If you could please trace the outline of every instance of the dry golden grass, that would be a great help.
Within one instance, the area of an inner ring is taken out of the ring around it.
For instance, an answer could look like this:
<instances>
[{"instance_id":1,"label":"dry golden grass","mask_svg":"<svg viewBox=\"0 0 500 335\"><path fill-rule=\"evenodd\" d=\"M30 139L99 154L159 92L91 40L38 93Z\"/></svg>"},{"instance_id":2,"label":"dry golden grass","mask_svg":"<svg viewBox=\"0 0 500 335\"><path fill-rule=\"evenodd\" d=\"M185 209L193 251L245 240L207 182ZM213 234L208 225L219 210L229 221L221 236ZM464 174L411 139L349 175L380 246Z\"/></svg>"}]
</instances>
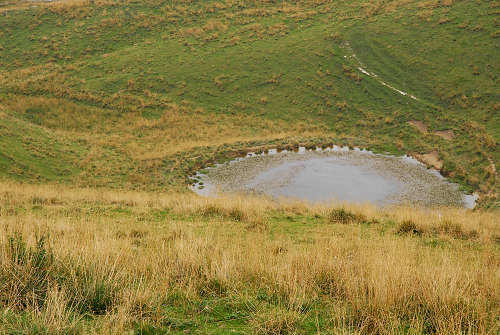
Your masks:
<instances>
[{"instance_id":1,"label":"dry golden grass","mask_svg":"<svg viewBox=\"0 0 500 335\"><path fill-rule=\"evenodd\" d=\"M198 147L210 147L244 141L268 141L287 138L300 134L304 137L319 137L325 133L325 125L306 120L291 123L279 120L270 120L252 115L239 114L235 115L218 115L215 123L214 117L201 109L190 106L189 102L179 105L172 103L167 104L161 118L145 119L140 111L129 111L126 118L109 110L79 105L66 99L39 97L17 97L2 101L15 117L23 117L64 138L79 139L83 141L91 148L91 152L80 163L90 162L95 153L96 157L102 154L102 148L107 147L117 148L125 155L134 160L154 160ZM111 113L112 122L102 122L102 113ZM93 131L89 132L90 127Z\"/></svg>"},{"instance_id":2,"label":"dry golden grass","mask_svg":"<svg viewBox=\"0 0 500 335\"><path fill-rule=\"evenodd\" d=\"M472 212L459 209L423 210L412 208L381 209L365 205L314 206L294 202L279 204L265 199L232 197L221 199L206 199L187 194L160 194L65 188L58 186L34 186L3 182L0 187L0 244L4 251L0 253L1 309L27 312L32 324L44 325L51 333L80 329L82 311L96 316L92 332L100 333L124 333L138 320L160 325L166 316L159 313L161 304L180 291L186 299L201 299L205 296L230 296L232 300L246 301L259 292L279 297L279 303L270 309L260 305L253 305L248 312L248 325L258 334L281 334L296 333L305 318L310 317L312 301L320 302L331 333L340 333L350 327L357 333L395 334L405 327L415 334L433 332L444 334L473 333L494 333L499 330L500 280L498 242L500 231L498 212ZM53 260L36 261L36 251L22 263L13 261L9 238L21 234L31 247L42 236L47 236L46 243L55 255ZM333 207L340 208L357 219L344 221L340 224L328 224ZM300 225L295 236L287 217L310 217L318 222ZM5 321L0 331L6 331L13 324ZM159 210L169 214L159 219L154 219ZM54 281L55 274L63 276L64 280ZM309 239L310 243L300 243L297 238ZM383 222L397 222L394 227ZM36 290L26 291L32 285ZM358 220L372 222L367 225Z\"/></svg>"}]
</instances>

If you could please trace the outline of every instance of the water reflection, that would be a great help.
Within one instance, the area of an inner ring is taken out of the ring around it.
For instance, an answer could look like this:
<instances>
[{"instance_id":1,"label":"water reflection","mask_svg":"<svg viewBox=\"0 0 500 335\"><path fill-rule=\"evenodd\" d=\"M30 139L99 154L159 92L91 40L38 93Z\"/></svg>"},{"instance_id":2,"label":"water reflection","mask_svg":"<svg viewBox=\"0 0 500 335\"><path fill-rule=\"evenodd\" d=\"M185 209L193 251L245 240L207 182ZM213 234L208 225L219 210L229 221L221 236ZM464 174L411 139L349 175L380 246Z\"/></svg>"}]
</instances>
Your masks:
<instances>
[{"instance_id":1,"label":"water reflection","mask_svg":"<svg viewBox=\"0 0 500 335\"><path fill-rule=\"evenodd\" d=\"M450 183L436 171L427 169L425 165L408 156L398 157L375 154L369 151L335 146L330 148L310 150L300 147L294 152L270 150L265 154L249 154L245 157L208 169L204 173L196 175L193 190L202 195L214 196L219 192L236 192L265 194L277 199L281 197L294 198L316 202L324 202L332 199L359 203L370 202L378 205L399 204L404 203L429 207L438 206L458 206L472 208L475 204L475 198L462 193L456 184Z\"/></svg>"}]
</instances>

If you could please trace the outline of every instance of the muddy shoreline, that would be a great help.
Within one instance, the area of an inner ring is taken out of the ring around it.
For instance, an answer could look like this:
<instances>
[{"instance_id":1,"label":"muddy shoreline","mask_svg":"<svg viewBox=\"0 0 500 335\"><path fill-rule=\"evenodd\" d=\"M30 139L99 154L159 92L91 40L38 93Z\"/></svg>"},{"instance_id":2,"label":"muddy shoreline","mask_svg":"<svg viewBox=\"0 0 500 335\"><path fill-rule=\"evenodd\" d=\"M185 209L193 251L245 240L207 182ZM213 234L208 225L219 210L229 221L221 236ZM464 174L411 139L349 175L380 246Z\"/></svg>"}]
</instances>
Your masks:
<instances>
[{"instance_id":1,"label":"muddy shoreline","mask_svg":"<svg viewBox=\"0 0 500 335\"><path fill-rule=\"evenodd\" d=\"M206 169L192 177L192 190L201 195L214 196L219 193L265 194L277 199L282 197L293 198L315 202L323 202L332 199L351 202L371 202L381 206L404 204L432 207L447 206L473 208L476 199L461 192L458 185L449 182L435 170L427 168L424 164L409 156L398 157L375 153L363 149L325 145L321 147L293 145L287 148L263 149L248 153L231 161Z\"/></svg>"}]
</instances>

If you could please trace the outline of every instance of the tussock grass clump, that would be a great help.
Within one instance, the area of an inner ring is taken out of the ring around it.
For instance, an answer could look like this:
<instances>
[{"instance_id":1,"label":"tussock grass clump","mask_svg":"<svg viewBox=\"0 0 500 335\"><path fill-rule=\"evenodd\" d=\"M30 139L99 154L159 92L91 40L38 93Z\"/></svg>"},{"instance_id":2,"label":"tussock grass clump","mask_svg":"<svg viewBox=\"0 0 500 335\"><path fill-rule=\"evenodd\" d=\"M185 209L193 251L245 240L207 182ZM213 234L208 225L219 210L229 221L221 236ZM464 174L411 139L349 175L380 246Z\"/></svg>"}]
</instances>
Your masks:
<instances>
[{"instance_id":1,"label":"tussock grass clump","mask_svg":"<svg viewBox=\"0 0 500 335\"><path fill-rule=\"evenodd\" d=\"M477 239L479 236L477 229L469 228L465 229L461 224L453 222L449 220L445 220L439 223L430 225L423 226L418 224L411 220L404 220L399 224L397 228L396 233L402 235L410 234L420 236L420 235L437 236L447 236L456 239L464 240Z\"/></svg>"},{"instance_id":2,"label":"tussock grass clump","mask_svg":"<svg viewBox=\"0 0 500 335\"><path fill-rule=\"evenodd\" d=\"M105 274L96 272L91 268L75 267L72 275L72 280L64 283L68 297L68 303L70 307L79 313L85 315L103 315L111 311L114 306L118 303L117 298L117 283L113 283L113 277L106 277Z\"/></svg>"},{"instance_id":3,"label":"tussock grass clump","mask_svg":"<svg viewBox=\"0 0 500 335\"><path fill-rule=\"evenodd\" d=\"M422 230L418 227L416 223L410 220L405 220L398 225L397 232L399 234L413 234L418 235L422 234Z\"/></svg>"},{"instance_id":4,"label":"tussock grass clump","mask_svg":"<svg viewBox=\"0 0 500 335\"><path fill-rule=\"evenodd\" d=\"M57 271L55 268L54 256L51 250L46 247L46 237L43 236L38 238L34 247L28 247L21 234L17 233L16 234L7 236L7 243L1 246L3 253L0 276L2 288L0 291L2 302L14 309L24 310L30 305L43 306L47 298L51 281L55 281Z\"/></svg>"},{"instance_id":5,"label":"tussock grass clump","mask_svg":"<svg viewBox=\"0 0 500 335\"><path fill-rule=\"evenodd\" d=\"M244 211L238 208L227 208L219 207L211 204L202 208L200 214L205 217L210 218L217 217L224 218L236 221L247 221L248 217Z\"/></svg>"},{"instance_id":6,"label":"tussock grass clump","mask_svg":"<svg viewBox=\"0 0 500 335\"><path fill-rule=\"evenodd\" d=\"M216 297L225 295L227 291L227 288L224 282L215 278L211 278L206 280L199 283L197 287L197 293L202 297Z\"/></svg>"},{"instance_id":7,"label":"tussock grass clump","mask_svg":"<svg viewBox=\"0 0 500 335\"><path fill-rule=\"evenodd\" d=\"M115 286L112 282L114 278L91 267L79 265L72 259L60 259L47 244L49 237L45 235L37 238L33 246L29 246L22 234L17 232L12 235L7 236L7 243L2 244L3 256L0 263L0 305L16 311L31 311L39 309L46 310L50 308L59 308L83 315L103 315L113 307L116 301ZM53 303L52 299L57 296L59 306L48 306Z\"/></svg>"},{"instance_id":8,"label":"tussock grass clump","mask_svg":"<svg viewBox=\"0 0 500 335\"><path fill-rule=\"evenodd\" d=\"M297 334L297 324L300 317L300 313L277 307L271 310L265 310L257 312L250 322L254 329L256 334L263 335L280 335Z\"/></svg>"},{"instance_id":9,"label":"tussock grass clump","mask_svg":"<svg viewBox=\"0 0 500 335\"><path fill-rule=\"evenodd\" d=\"M464 230L463 226L457 223L451 222L453 221L446 220L433 229L433 232L437 234L442 234L447 235L453 238L466 240L471 239L476 239L479 235L476 229Z\"/></svg>"},{"instance_id":10,"label":"tussock grass clump","mask_svg":"<svg viewBox=\"0 0 500 335\"><path fill-rule=\"evenodd\" d=\"M335 209L331 210L328 214L328 222L331 223L349 224L358 223L366 223L369 221L365 216L361 214L357 214L343 208L339 208L341 209Z\"/></svg>"}]
</instances>

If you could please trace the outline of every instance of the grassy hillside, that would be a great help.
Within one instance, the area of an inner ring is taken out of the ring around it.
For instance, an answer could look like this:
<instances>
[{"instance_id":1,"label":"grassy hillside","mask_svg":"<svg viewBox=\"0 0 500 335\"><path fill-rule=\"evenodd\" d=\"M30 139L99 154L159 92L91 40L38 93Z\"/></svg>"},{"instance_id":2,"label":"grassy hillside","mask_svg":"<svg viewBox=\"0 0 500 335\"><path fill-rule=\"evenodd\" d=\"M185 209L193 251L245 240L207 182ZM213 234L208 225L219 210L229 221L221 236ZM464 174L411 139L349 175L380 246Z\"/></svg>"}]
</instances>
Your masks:
<instances>
[{"instance_id":1,"label":"grassy hillside","mask_svg":"<svg viewBox=\"0 0 500 335\"><path fill-rule=\"evenodd\" d=\"M45 157L61 154L69 166L66 181L82 186L102 186L151 190L170 188L185 189L187 175L200 167L244 149L257 146L331 142L366 147L383 152L424 154L437 150L444 164L442 171L467 189L481 192L486 203L494 203L497 196L496 166L500 158L498 143L500 131L499 108L499 2L446 1L347 1L289 2L245 1L175 1L121 2L105 1L44 4L22 9L3 7L0 56L0 105L4 114L28 127L35 124L40 130L68 140L65 145L81 148L69 156L55 147ZM436 136L435 131L451 131L456 135L450 141ZM421 121L428 129L424 135L407 121ZM52 180L56 170L36 173L41 180ZM383 85L379 81L415 96L416 101ZM13 146L21 146L19 137L3 139ZM3 169L2 176L19 178L15 172ZM377 75L374 79L358 70L360 66ZM22 177L33 182L33 173Z\"/></svg>"},{"instance_id":2,"label":"grassy hillside","mask_svg":"<svg viewBox=\"0 0 500 335\"><path fill-rule=\"evenodd\" d=\"M67 137L56 136L49 130L38 125L40 121L32 109L28 105L26 117L32 122L25 122L0 110L0 175L6 175L13 179L23 181L28 180L57 182L58 181L68 181L80 173L80 168L75 165L75 159L86 152L86 147L79 141L75 141Z\"/></svg>"},{"instance_id":3,"label":"grassy hillside","mask_svg":"<svg viewBox=\"0 0 500 335\"><path fill-rule=\"evenodd\" d=\"M204 199L191 195L174 195L128 192L106 192L89 189L73 189L2 183L0 197L0 249L0 332L11 334L304 334L492 334L500 332L499 220L498 212L492 213L451 209L434 212L408 208L382 210L367 206L312 207L297 203L279 205L262 199Z\"/></svg>"},{"instance_id":4,"label":"grassy hillside","mask_svg":"<svg viewBox=\"0 0 500 335\"><path fill-rule=\"evenodd\" d=\"M500 160L500 1L460 0L367 0L268 1L124 0L63 1L50 3L0 0L0 333L15 334L491 334L500 333L500 233L497 167ZM314 146L328 144L357 146L394 154L409 153L423 160L432 152L440 171L468 191L480 192L482 210L397 208L389 209L341 204L316 206L300 203L277 204L269 200L248 198L203 199L188 192L189 175L201 168L252 151L273 147L284 148L298 145Z\"/></svg>"}]
</instances>

